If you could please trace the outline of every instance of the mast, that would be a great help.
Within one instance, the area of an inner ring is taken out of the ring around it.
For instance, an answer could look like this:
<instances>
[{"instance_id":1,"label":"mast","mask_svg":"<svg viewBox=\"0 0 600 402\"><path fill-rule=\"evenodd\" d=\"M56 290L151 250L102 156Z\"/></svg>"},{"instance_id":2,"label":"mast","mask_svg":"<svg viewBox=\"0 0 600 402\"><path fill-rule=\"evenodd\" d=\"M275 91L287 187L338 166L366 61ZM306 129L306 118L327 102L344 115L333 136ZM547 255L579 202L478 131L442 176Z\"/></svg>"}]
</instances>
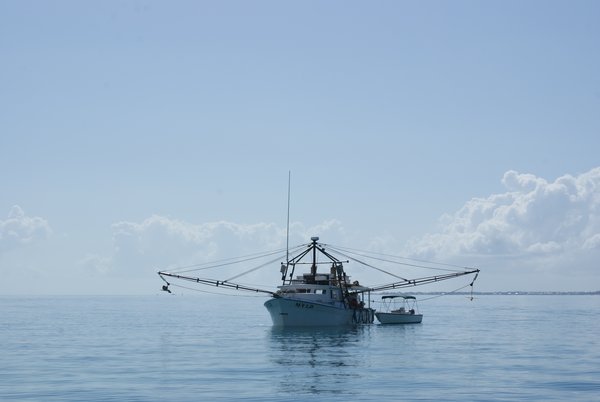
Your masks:
<instances>
[{"instance_id":1,"label":"mast","mask_svg":"<svg viewBox=\"0 0 600 402\"><path fill-rule=\"evenodd\" d=\"M312 244L313 258L313 263L311 269L311 273L313 277L316 275L317 269L316 252L317 246L317 242L319 239L319 237L318 237L314 236L316 237L311 237Z\"/></svg>"},{"instance_id":2,"label":"mast","mask_svg":"<svg viewBox=\"0 0 600 402\"><path fill-rule=\"evenodd\" d=\"M285 265L282 261L280 271L282 275L281 279L284 286L290 261L289 256L289 232L290 210L290 204L291 182L291 169L288 173L288 191L287 210L287 214L286 237L286 258ZM293 268L292 271L293 274Z\"/></svg>"},{"instance_id":3,"label":"mast","mask_svg":"<svg viewBox=\"0 0 600 402\"><path fill-rule=\"evenodd\" d=\"M286 240L286 265L289 265L289 233L290 211L290 200L291 178L291 171L292 170L288 171L288 192L287 213L287 219Z\"/></svg>"}]
</instances>

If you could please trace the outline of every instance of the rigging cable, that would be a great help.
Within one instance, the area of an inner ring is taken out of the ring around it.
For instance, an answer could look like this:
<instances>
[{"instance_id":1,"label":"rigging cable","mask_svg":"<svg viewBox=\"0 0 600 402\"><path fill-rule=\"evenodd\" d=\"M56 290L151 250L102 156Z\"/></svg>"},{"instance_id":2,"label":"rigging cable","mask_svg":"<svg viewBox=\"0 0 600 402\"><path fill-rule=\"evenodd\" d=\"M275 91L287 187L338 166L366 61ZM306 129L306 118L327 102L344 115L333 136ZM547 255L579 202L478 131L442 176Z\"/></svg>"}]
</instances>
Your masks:
<instances>
[{"instance_id":1,"label":"rigging cable","mask_svg":"<svg viewBox=\"0 0 600 402\"><path fill-rule=\"evenodd\" d=\"M235 293L226 293L214 292L203 290L198 289L200 288L194 288L176 284L171 284L171 286L174 286L180 288L198 292L203 293L217 295L236 297L254 297L252 298L263 297L265 296L246 295Z\"/></svg>"},{"instance_id":2,"label":"rigging cable","mask_svg":"<svg viewBox=\"0 0 600 402\"><path fill-rule=\"evenodd\" d=\"M463 286L454 290L440 294L427 298L423 299L419 299L419 302L423 301L427 301L430 300L444 296L455 293L471 285L466 285L464 286Z\"/></svg>"},{"instance_id":3,"label":"rigging cable","mask_svg":"<svg viewBox=\"0 0 600 402\"><path fill-rule=\"evenodd\" d=\"M433 264L457 268L462 270L466 269L469 270L473 268L458 265L438 262L432 261L422 260L411 258L392 255L390 254L370 252L344 247L335 246L338 250L342 250L346 252L350 253L364 257L397 264L402 265L428 269L452 272L457 272L457 269L453 270L436 267L406 263L398 261L383 259L384 258L375 257L375 255L381 255L383 256L420 262L429 264ZM374 255L368 255L369 253Z\"/></svg>"},{"instance_id":4,"label":"rigging cable","mask_svg":"<svg viewBox=\"0 0 600 402\"><path fill-rule=\"evenodd\" d=\"M257 270L275 262L281 259L281 256L276 256L278 257L274 259L266 262L256 267L250 269L225 280L222 282L228 282L235 279Z\"/></svg>"},{"instance_id":5,"label":"rigging cable","mask_svg":"<svg viewBox=\"0 0 600 402\"><path fill-rule=\"evenodd\" d=\"M197 264L187 265L189 266L176 267L168 271L175 273L184 273L205 270L246 262L278 254L279 254L286 249L280 249L276 250L267 252L250 254L245 256L239 257L234 257L220 260ZM293 248L294 252L305 245L301 245Z\"/></svg>"},{"instance_id":6,"label":"rigging cable","mask_svg":"<svg viewBox=\"0 0 600 402\"><path fill-rule=\"evenodd\" d=\"M366 266L389 275L395 277L404 281L408 281L408 279L404 278L382 269L369 264L347 255L341 252L341 251L330 245L329 248L348 259L352 260Z\"/></svg>"}]
</instances>

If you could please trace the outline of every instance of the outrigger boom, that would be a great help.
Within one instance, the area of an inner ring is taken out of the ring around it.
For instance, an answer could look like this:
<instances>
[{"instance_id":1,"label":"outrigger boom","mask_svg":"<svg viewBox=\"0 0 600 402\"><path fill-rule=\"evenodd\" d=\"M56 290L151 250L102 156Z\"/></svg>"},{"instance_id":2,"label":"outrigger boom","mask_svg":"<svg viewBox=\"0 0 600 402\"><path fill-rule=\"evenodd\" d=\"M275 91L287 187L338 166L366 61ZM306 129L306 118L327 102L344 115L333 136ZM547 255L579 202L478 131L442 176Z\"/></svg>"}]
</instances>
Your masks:
<instances>
[{"instance_id":1,"label":"outrigger boom","mask_svg":"<svg viewBox=\"0 0 600 402\"><path fill-rule=\"evenodd\" d=\"M425 277L412 279L408 279L380 286L364 288L359 292L370 292L383 291L427 284L446 280L475 273L475 277L469 286L472 286L480 271L478 268L473 270L448 274ZM217 287L222 287L230 289L248 291L259 293L264 293L276 297L281 297L275 292L258 288L254 288L226 281L222 281L210 279L205 279L171 273L159 270L158 274L167 285L163 286L162 290L167 291L171 284L164 277L170 277L200 284Z\"/></svg>"},{"instance_id":2,"label":"outrigger boom","mask_svg":"<svg viewBox=\"0 0 600 402\"><path fill-rule=\"evenodd\" d=\"M475 277L469 286L473 286L475 280L480 271L479 269L474 269L472 270L452 273L448 274L432 276L420 278L412 279L408 279L401 281L393 283L375 287L369 288L369 291L382 291L407 287L427 284L450 279L462 276L471 274L475 274Z\"/></svg>"},{"instance_id":3,"label":"outrigger boom","mask_svg":"<svg viewBox=\"0 0 600 402\"><path fill-rule=\"evenodd\" d=\"M238 290L249 291L268 294L274 297L279 297L277 294L271 291L262 289L248 287L243 285L237 284L231 282L208 279L200 279L202 278L188 276L171 273L163 271L159 271L158 274L161 278L167 285L163 286L162 290L170 292L168 288L171 284L164 277L170 277L183 280L210 286L221 287Z\"/></svg>"}]
</instances>

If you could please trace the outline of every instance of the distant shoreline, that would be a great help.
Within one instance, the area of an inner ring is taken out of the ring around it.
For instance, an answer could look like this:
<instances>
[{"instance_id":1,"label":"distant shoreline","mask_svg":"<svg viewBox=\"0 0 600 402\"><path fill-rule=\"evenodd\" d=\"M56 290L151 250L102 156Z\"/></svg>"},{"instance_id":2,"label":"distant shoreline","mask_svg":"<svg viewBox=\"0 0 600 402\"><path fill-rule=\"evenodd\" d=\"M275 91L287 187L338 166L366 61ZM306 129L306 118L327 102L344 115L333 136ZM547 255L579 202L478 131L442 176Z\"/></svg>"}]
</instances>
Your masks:
<instances>
[{"instance_id":1,"label":"distant shoreline","mask_svg":"<svg viewBox=\"0 0 600 402\"><path fill-rule=\"evenodd\" d=\"M596 296L600 295L600 290L598 291L529 291L501 291L479 292L410 292L411 294L420 295L472 295L482 296L489 295L495 295L512 296L525 295L546 296L550 295L571 296L577 295Z\"/></svg>"}]
</instances>

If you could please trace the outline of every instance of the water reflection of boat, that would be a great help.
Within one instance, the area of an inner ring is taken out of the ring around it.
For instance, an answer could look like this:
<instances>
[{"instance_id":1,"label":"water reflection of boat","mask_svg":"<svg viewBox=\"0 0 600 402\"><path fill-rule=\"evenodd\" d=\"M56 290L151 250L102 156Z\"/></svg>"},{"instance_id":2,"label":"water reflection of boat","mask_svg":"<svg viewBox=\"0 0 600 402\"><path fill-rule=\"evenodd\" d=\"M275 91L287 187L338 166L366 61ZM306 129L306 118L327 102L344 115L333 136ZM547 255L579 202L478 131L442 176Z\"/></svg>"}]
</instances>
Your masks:
<instances>
[{"instance_id":1,"label":"water reflection of boat","mask_svg":"<svg viewBox=\"0 0 600 402\"><path fill-rule=\"evenodd\" d=\"M401 294L400 294L382 296L382 311L377 311L375 314L379 322L383 324L400 324L421 323L422 321L423 315L419 313L416 299L414 296Z\"/></svg>"},{"instance_id":2,"label":"water reflection of boat","mask_svg":"<svg viewBox=\"0 0 600 402\"><path fill-rule=\"evenodd\" d=\"M348 399L356 396L355 390L348 386L349 382L356 380L356 375L362 371L367 358L368 348L361 347L368 338L373 327L367 326L322 327L296 327L290 328L273 326L267 336L268 344L267 353L274 369L279 372L278 381L275 385L283 395L295 395L296 400L304 400L309 396L319 395L321 400L328 396L338 398L344 394Z\"/></svg>"}]
</instances>

